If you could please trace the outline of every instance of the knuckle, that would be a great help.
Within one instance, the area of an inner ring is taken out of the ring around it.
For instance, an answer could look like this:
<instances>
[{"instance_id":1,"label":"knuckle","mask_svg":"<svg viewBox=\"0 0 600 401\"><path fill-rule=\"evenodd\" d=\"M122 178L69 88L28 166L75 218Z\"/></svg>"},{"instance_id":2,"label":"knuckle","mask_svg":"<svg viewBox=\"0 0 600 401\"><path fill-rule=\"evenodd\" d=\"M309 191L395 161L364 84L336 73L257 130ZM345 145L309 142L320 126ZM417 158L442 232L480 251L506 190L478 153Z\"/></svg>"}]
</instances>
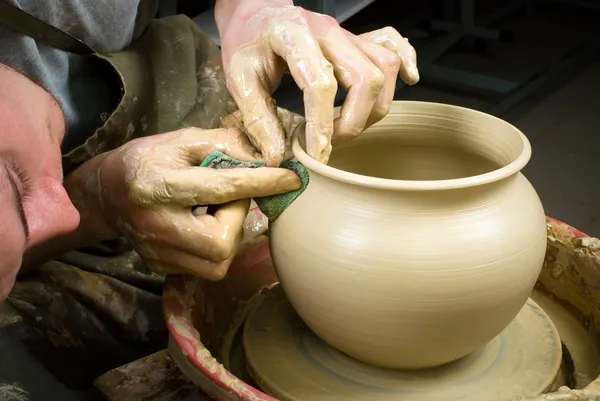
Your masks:
<instances>
[{"instance_id":1,"label":"knuckle","mask_svg":"<svg viewBox=\"0 0 600 401\"><path fill-rule=\"evenodd\" d=\"M150 178L143 174L137 174L131 181L125 183L126 187L126 199L132 204L141 207L147 207L157 203L164 203L169 201L172 196L172 184L168 178L157 176L153 178ZM146 167L142 165L138 170L144 171Z\"/></svg>"},{"instance_id":2,"label":"knuckle","mask_svg":"<svg viewBox=\"0 0 600 401\"><path fill-rule=\"evenodd\" d=\"M136 179L129 184L127 190L127 197L129 202L137 206L145 206L151 203L152 194L147 185L141 180Z\"/></svg>"},{"instance_id":3,"label":"knuckle","mask_svg":"<svg viewBox=\"0 0 600 401\"><path fill-rule=\"evenodd\" d=\"M324 23L330 26L335 26L339 25L336 19L329 15L323 14L319 14L319 19Z\"/></svg>"},{"instance_id":4,"label":"knuckle","mask_svg":"<svg viewBox=\"0 0 600 401\"><path fill-rule=\"evenodd\" d=\"M165 268L165 266L157 260L149 260L146 256L145 258L145 262L148 267L152 271L155 273L160 275L164 275L173 274L177 272L177 269L171 268Z\"/></svg>"},{"instance_id":5,"label":"knuckle","mask_svg":"<svg viewBox=\"0 0 600 401\"><path fill-rule=\"evenodd\" d=\"M346 136L352 139L357 138L362 132L362 127L355 125L348 127L345 133Z\"/></svg>"},{"instance_id":6,"label":"knuckle","mask_svg":"<svg viewBox=\"0 0 600 401\"><path fill-rule=\"evenodd\" d=\"M231 256L233 248L231 241L225 230L223 230L220 234L213 237L211 244L210 255L213 262L223 262Z\"/></svg>"},{"instance_id":7,"label":"knuckle","mask_svg":"<svg viewBox=\"0 0 600 401\"><path fill-rule=\"evenodd\" d=\"M172 199L173 193L172 189L174 183L167 177L163 177L155 180L141 182L137 182L135 186L137 189L135 196L138 205L143 206L147 206L158 203L160 204L167 203Z\"/></svg>"},{"instance_id":8,"label":"knuckle","mask_svg":"<svg viewBox=\"0 0 600 401\"><path fill-rule=\"evenodd\" d=\"M369 88L378 94L380 92L384 85L385 81L386 78L384 73L378 69L374 69L371 73L368 78L368 84Z\"/></svg>"},{"instance_id":9,"label":"knuckle","mask_svg":"<svg viewBox=\"0 0 600 401\"><path fill-rule=\"evenodd\" d=\"M281 149L278 149L274 148L265 153L264 158L267 166L270 167L276 167L280 166L283 162L285 158L285 148Z\"/></svg>"},{"instance_id":10,"label":"knuckle","mask_svg":"<svg viewBox=\"0 0 600 401\"><path fill-rule=\"evenodd\" d=\"M386 55L382 59L380 62L382 66L385 70L389 70L398 71L401 66L402 62L402 59L398 53L390 51L386 51Z\"/></svg>"},{"instance_id":11,"label":"knuckle","mask_svg":"<svg viewBox=\"0 0 600 401\"><path fill-rule=\"evenodd\" d=\"M221 263L213 269L208 272L208 277L206 278L212 281L219 281L223 279L224 279L227 274L229 265L224 263Z\"/></svg>"},{"instance_id":12,"label":"knuckle","mask_svg":"<svg viewBox=\"0 0 600 401\"><path fill-rule=\"evenodd\" d=\"M329 93L337 91L337 82L333 76L325 76L311 84L310 83L309 89L314 92L318 93L323 92Z\"/></svg>"},{"instance_id":13,"label":"knuckle","mask_svg":"<svg viewBox=\"0 0 600 401\"><path fill-rule=\"evenodd\" d=\"M391 102L379 102L373 109L371 118L376 122L380 120L387 115L389 111L391 106Z\"/></svg>"},{"instance_id":14,"label":"knuckle","mask_svg":"<svg viewBox=\"0 0 600 401\"><path fill-rule=\"evenodd\" d=\"M401 37L400 33L394 28L390 26L386 26L386 27L381 28L380 33L389 37L393 39L393 38L397 38Z\"/></svg>"}]
</instances>

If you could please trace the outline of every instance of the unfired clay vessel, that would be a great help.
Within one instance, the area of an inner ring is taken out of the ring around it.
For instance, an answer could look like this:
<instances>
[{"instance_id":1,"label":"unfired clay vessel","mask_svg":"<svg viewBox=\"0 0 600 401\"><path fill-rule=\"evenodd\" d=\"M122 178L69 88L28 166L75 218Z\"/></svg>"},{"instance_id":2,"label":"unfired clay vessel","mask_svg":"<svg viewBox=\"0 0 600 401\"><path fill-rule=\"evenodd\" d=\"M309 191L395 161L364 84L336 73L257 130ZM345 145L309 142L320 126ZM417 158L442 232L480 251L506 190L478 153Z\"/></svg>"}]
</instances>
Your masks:
<instances>
[{"instance_id":1,"label":"unfired clay vessel","mask_svg":"<svg viewBox=\"0 0 600 401\"><path fill-rule=\"evenodd\" d=\"M298 314L315 333L332 346L361 361L377 366L393 368L426 368L456 360L480 348L507 327L527 301L541 270L546 247L546 224L543 209L536 192L520 172L530 158L531 150L528 140L518 129L501 119L469 109L436 103L395 101L388 115L354 141L334 148L329 165L322 164L306 155L301 134L293 142L293 154L310 172L309 186L270 227L270 248L277 273L287 296Z\"/></svg>"}]
</instances>

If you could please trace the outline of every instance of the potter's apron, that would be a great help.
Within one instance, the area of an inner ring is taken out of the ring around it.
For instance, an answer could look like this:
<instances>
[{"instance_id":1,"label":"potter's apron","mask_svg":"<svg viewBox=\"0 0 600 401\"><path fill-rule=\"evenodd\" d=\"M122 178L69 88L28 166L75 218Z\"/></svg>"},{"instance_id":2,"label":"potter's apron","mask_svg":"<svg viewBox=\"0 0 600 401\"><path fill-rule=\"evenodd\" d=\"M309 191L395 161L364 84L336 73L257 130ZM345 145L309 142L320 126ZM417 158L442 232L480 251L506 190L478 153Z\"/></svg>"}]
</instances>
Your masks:
<instances>
[{"instance_id":1,"label":"potter's apron","mask_svg":"<svg viewBox=\"0 0 600 401\"><path fill-rule=\"evenodd\" d=\"M70 252L19 277L0 315L0 330L16 330L50 371L69 387L87 387L100 374L123 364L147 355L166 346L167 334L162 315L160 298L163 277L152 273L124 241L115 241L95 248ZM218 47L185 16L177 16L153 20L139 39L124 51L108 55L98 54L78 40L1 1L0 22L17 31L59 49L98 59L109 66L107 80L114 83L121 92L120 102L101 128L91 135L84 144L62 156L65 175L93 156L113 149L137 137L174 130L186 126L217 129L222 118L235 109L235 104L227 91Z\"/></svg>"}]
</instances>

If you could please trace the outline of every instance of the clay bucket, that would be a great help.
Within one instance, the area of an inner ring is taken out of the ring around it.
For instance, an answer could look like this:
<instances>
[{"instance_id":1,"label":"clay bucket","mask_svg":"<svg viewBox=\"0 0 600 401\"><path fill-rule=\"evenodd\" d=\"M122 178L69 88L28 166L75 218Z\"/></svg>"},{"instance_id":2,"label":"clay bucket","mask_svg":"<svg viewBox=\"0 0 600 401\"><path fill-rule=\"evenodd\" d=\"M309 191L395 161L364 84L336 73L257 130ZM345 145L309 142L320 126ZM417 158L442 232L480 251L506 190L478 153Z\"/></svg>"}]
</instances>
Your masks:
<instances>
[{"instance_id":1,"label":"clay bucket","mask_svg":"<svg viewBox=\"0 0 600 401\"><path fill-rule=\"evenodd\" d=\"M163 298L163 309L170 333L169 352L184 374L210 396L218 400L271 401L276 400L244 381L249 379L241 375L237 377L222 364L230 365L232 358L231 344L236 342L234 336L253 297L260 289L275 283L277 279L270 257L267 237L263 238L237 258L226 278L219 282L210 282L187 276L169 276L165 282ZM554 298L585 326L597 342L600 331L600 293L597 289L600 284L600 240L591 238L574 228L552 219L547 219L547 251L542 271L535 289ZM600 401L600 377L590 383L585 389L564 389L530 400L545 401Z\"/></svg>"}]
</instances>

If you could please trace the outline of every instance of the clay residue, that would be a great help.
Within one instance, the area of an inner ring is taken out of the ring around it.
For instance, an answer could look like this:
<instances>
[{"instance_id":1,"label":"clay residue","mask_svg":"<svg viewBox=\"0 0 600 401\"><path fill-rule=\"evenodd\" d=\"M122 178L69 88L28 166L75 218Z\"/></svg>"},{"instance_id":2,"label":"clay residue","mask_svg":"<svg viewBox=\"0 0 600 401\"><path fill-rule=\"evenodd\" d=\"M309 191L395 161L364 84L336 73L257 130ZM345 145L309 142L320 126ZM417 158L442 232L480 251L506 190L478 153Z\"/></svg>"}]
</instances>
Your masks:
<instances>
[{"instance_id":1,"label":"clay residue","mask_svg":"<svg viewBox=\"0 0 600 401\"><path fill-rule=\"evenodd\" d=\"M586 328L567 310L559 304L548 297L536 291L532 297L544 310L551 318L559 333L562 341L565 345L569 352L574 364L572 372L568 372L571 377L567 378L571 383L573 387L580 389L585 387L597 377L600 372L600 350L597 344Z\"/></svg>"},{"instance_id":2,"label":"clay residue","mask_svg":"<svg viewBox=\"0 0 600 401\"><path fill-rule=\"evenodd\" d=\"M0 383L0 401L28 401L29 399L28 393L16 383Z\"/></svg>"},{"instance_id":3,"label":"clay residue","mask_svg":"<svg viewBox=\"0 0 600 401\"><path fill-rule=\"evenodd\" d=\"M549 387L557 375L561 360L560 339L549 318L535 303L530 301L506 330L483 349L459 361L432 369L413 371L406 371L378 368L352 359L327 345L305 326L285 298L281 287L277 286L263 295L251 311L244 327L244 348L249 369L253 378L263 389L279 399L323 401L332 399L371 400L381 401L402 399L421 400L493 400L504 401L523 394L538 394Z\"/></svg>"},{"instance_id":4,"label":"clay residue","mask_svg":"<svg viewBox=\"0 0 600 401\"><path fill-rule=\"evenodd\" d=\"M600 381L596 380L584 389L578 390L573 390L566 387L561 387L557 392L546 394L531 398L521 398L520 401L600 401Z\"/></svg>"},{"instance_id":5,"label":"clay residue","mask_svg":"<svg viewBox=\"0 0 600 401\"><path fill-rule=\"evenodd\" d=\"M600 330L600 248L598 239L585 236L584 234L564 224L548 219L548 244L545 262L536 289L550 296L580 322L594 345L598 348L598 334ZM600 379L595 379L584 388L574 389L563 387L556 392L535 397L522 399L529 401L600 401ZM573 354L576 369L575 376L578 386L583 386L599 373L600 367L600 359L596 354L595 358L588 355L587 366L597 371L593 372L582 370L582 359Z\"/></svg>"}]
</instances>

